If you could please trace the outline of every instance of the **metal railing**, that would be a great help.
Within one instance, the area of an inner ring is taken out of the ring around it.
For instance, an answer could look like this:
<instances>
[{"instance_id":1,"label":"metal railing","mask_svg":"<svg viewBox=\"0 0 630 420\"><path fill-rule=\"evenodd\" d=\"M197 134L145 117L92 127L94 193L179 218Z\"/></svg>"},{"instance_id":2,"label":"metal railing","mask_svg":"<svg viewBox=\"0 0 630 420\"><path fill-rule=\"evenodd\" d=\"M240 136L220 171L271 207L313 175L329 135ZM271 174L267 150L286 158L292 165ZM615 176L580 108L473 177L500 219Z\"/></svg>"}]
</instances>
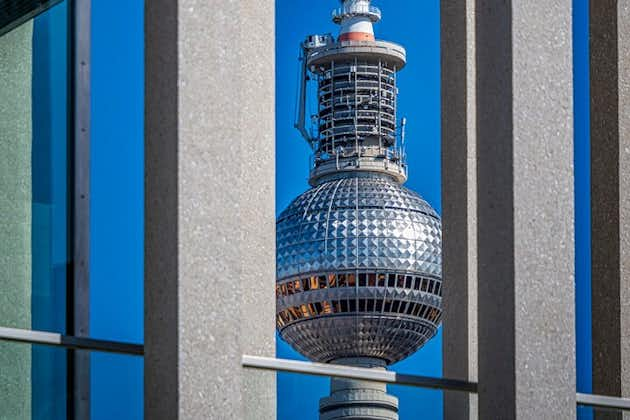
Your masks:
<instances>
[{"instance_id":1,"label":"metal railing","mask_svg":"<svg viewBox=\"0 0 630 420\"><path fill-rule=\"evenodd\" d=\"M144 346L139 344L121 342L95 339L63 335L58 333L21 329L4 327L0 327L0 340L61 347L72 349L97 351L140 356L144 355Z\"/></svg>"},{"instance_id":2,"label":"metal railing","mask_svg":"<svg viewBox=\"0 0 630 420\"><path fill-rule=\"evenodd\" d=\"M337 23L341 22L344 18L354 16L364 16L368 17L375 22L380 20L382 16L380 9L376 7L372 6L364 6L355 4L348 7L343 7L334 9L331 13L331 16L334 22Z\"/></svg>"},{"instance_id":3,"label":"metal railing","mask_svg":"<svg viewBox=\"0 0 630 420\"><path fill-rule=\"evenodd\" d=\"M310 375L346 378L371 381L375 382L424 388L474 393L478 393L478 383L452 379L406 374L389 371L329 364L247 355L242 355L242 366L247 368L305 374ZM576 393L576 404L586 406L626 411L630 411L630 399L617 397L580 393Z\"/></svg>"}]
</instances>

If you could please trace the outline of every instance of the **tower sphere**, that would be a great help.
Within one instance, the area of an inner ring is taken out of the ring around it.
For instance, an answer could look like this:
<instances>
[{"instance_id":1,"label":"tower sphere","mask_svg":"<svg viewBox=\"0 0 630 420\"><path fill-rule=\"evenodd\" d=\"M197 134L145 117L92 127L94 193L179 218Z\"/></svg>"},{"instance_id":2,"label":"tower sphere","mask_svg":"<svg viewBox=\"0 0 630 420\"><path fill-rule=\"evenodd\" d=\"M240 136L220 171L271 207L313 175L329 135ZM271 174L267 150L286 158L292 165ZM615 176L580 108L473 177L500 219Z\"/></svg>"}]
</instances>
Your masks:
<instances>
[{"instance_id":1,"label":"tower sphere","mask_svg":"<svg viewBox=\"0 0 630 420\"><path fill-rule=\"evenodd\" d=\"M388 176L355 172L339 178L326 181L300 195L282 212L277 221L277 323L281 337L311 361L325 362L354 357L370 357L384 360L388 364L397 362L414 352L435 334L441 315L441 229L439 217L426 201Z\"/></svg>"}]
</instances>

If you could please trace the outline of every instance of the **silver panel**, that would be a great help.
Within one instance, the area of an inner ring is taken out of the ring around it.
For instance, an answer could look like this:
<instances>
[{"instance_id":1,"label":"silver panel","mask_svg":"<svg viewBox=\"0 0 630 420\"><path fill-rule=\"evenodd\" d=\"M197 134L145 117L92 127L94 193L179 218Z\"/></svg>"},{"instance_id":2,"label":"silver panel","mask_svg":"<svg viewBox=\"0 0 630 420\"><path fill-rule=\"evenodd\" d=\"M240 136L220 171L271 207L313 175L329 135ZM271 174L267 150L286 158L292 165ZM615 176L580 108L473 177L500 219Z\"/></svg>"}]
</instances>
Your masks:
<instances>
[{"instance_id":1,"label":"silver panel","mask_svg":"<svg viewBox=\"0 0 630 420\"><path fill-rule=\"evenodd\" d=\"M439 217L426 201L414 192L391 181L387 177L367 176L354 176L324 183L307 191L295 199L279 217L277 223L277 279L281 280L304 273L361 269L371 269L375 271L406 271L432 277L441 278L441 225Z\"/></svg>"}]
</instances>

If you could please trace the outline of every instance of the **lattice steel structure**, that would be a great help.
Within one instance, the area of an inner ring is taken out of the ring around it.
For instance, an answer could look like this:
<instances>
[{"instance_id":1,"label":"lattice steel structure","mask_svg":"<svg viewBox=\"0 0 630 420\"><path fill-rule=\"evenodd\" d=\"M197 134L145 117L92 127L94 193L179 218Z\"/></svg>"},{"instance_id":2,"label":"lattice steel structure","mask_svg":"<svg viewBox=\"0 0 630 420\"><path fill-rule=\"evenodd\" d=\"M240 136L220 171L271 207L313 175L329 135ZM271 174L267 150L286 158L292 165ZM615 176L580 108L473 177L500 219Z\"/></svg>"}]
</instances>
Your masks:
<instances>
[{"instance_id":1,"label":"lattice steel structure","mask_svg":"<svg viewBox=\"0 0 630 420\"><path fill-rule=\"evenodd\" d=\"M435 335L441 316L441 228L439 216L418 194L402 186L407 178L404 149L404 124L397 124L397 99L396 73L405 66L406 52L400 45L374 39L372 24L380 19L382 13L367 0L345 0L340 9L333 10L333 21L342 26L336 42L331 35L310 35L302 44L302 75L299 113L296 126L312 147L313 155L309 181L312 187L293 201L277 220L277 327L283 339L299 352L314 361L383 368L407 357ZM384 386L349 380L332 379L330 396L320 401L320 419L397 419L397 400L387 394ZM317 113L306 123L307 80L317 82Z\"/></svg>"}]
</instances>

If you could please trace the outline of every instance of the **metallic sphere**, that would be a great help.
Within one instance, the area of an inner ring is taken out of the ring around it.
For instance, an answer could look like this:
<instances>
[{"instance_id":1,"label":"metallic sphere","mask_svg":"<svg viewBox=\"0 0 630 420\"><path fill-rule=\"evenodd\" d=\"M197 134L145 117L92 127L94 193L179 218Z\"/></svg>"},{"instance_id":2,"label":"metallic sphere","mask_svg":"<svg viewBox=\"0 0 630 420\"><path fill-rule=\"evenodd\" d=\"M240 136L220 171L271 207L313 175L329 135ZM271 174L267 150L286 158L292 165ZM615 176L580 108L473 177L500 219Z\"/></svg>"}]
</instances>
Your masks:
<instances>
[{"instance_id":1,"label":"metallic sphere","mask_svg":"<svg viewBox=\"0 0 630 420\"><path fill-rule=\"evenodd\" d=\"M413 353L435 334L441 318L441 223L438 215L419 195L384 175L354 172L322 183L299 195L277 219L277 327L283 339L299 352L313 361L327 362L350 357L375 357L391 364Z\"/></svg>"}]
</instances>

